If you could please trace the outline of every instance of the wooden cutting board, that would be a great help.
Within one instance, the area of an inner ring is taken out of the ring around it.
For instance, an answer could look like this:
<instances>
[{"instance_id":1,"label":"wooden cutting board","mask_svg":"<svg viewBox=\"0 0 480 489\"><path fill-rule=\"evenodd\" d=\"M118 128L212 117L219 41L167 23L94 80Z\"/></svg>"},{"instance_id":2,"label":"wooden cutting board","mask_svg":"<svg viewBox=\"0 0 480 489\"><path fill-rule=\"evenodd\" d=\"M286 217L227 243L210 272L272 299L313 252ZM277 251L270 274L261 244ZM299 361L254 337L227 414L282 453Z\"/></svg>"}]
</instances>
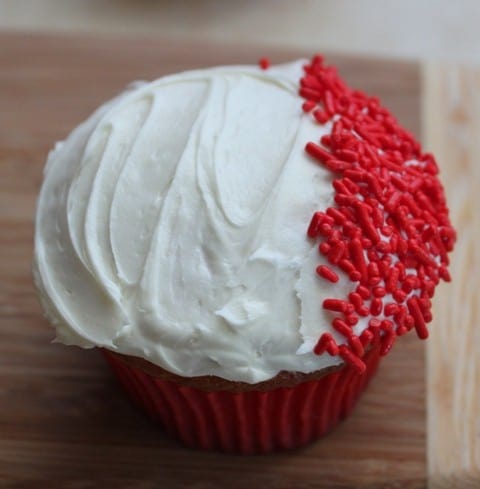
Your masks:
<instances>
[{"instance_id":1,"label":"wooden cutting board","mask_svg":"<svg viewBox=\"0 0 480 489\"><path fill-rule=\"evenodd\" d=\"M296 452L254 457L229 456L191 451L170 440L129 404L97 352L51 344L52 331L44 320L33 289L30 271L35 200L48 150L103 101L123 89L133 79L150 79L175 71L225 63L255 63L260 56L269 55L274 63L312 54L266 48L179 43L166 40L114 40L76 37L0 34L0 487L101 488L163 487L170 488L360 488L365 489L443 487L479 487L479 425L475 417L479 410L479 329L474 330L475 301L479 252L473 241L479 227L480 192L471 192L480 182L479 166L474 165L474 155L480 155L480 145L465 144L464 128L479 133L480 103L473 90L480 87L479 77L467 77L470 88L467 100L460 89L463 72L457 85L449 86L448 72L431 66L422 78L419 64L330 56L350 84L379 96L407 127L420 137L422 85L426 90L423 123L428 143L439 151L455 219L462 237L453 268L455 286L442 286L426 363L425 345L412 334L400 339L351 417L325 439ZM447 93L453 100L453 112L442 103ZM450 348L457 361L451 362Z\"/></svg>"}]
</instances>

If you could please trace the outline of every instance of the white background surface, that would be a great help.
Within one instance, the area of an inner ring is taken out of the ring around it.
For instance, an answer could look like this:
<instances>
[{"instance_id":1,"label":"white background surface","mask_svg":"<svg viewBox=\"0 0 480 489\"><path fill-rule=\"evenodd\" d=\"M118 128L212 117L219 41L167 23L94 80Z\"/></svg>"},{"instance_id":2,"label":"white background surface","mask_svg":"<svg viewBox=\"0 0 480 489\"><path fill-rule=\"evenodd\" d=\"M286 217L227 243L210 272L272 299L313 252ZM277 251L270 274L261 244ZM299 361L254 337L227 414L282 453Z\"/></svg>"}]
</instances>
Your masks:
<instances>
[{"instance_id":1,"label":"white background surface","mask_svg":"<svg viewBox=\"0 0 480 489\"><path fill-rule=\"evenodd\" d=\"M302 47L309 49L421 59L452 60L480 64L480 0L242 0L0 0L0 29L37 31L90 32L111 36L117 34L182 38L199 38L227 43L247 42Z\"/></svg>"}]
</instances>

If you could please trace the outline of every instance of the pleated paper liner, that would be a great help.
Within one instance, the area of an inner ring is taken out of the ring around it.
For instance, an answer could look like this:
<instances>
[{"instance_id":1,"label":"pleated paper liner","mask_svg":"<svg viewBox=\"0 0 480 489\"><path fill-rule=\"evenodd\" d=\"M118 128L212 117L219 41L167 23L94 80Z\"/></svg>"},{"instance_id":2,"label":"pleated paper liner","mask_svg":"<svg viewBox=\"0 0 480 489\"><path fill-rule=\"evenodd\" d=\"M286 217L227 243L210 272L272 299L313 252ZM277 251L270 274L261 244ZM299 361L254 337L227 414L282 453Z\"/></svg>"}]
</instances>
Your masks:
<instances>
[{"instance_id":1,"label":"pleated paper liner","mask_svg":"<svg viewBox=\"0 0 480 489\"><path fill-rule=\"evenodd\" d=\"M150 418L162 424L168 434L192 448L242 454L264 453L301 447L321 437L331 430L352 411L359 397L376 371L379 361L379 348L374 348L367 353L364 359L367 367L365 373L359 374L351 366L345 366L316 380L304 381L292 387L281 387L268 391L206 391L153 377L140 369L127 364L107 350L102 351L111 368L130 398L148 414Z\"/></svg>"}]
</instances>

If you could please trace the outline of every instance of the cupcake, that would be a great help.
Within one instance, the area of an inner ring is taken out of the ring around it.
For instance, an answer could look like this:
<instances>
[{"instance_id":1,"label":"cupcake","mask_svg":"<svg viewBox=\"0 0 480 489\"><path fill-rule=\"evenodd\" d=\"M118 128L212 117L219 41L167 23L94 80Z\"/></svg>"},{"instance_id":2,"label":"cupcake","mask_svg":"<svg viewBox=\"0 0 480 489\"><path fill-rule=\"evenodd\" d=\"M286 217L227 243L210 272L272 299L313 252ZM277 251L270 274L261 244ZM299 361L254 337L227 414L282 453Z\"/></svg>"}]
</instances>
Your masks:
<instances>
[{"instance_id":1,"label":"cupcake","mask_svg":"<svg viewBox=\"0 0 480 489\"><path fill-rule=\"evenodd\" d=\"M448 278L448 255L456 241L434 160L377 100L349 87L319 55L310 60L271 67L265 58L258 66L228 66L186 72L135 85L102 106L49 153L37 208L35 238L34 277L43 307L61 343L100 350L130 397L169 433L191 447L238 453L259 453L299 447L327 433L351 412L358 398L397 338L413 330L421 340L427 337L435 285Z\"/></svg>"}]
</instances>

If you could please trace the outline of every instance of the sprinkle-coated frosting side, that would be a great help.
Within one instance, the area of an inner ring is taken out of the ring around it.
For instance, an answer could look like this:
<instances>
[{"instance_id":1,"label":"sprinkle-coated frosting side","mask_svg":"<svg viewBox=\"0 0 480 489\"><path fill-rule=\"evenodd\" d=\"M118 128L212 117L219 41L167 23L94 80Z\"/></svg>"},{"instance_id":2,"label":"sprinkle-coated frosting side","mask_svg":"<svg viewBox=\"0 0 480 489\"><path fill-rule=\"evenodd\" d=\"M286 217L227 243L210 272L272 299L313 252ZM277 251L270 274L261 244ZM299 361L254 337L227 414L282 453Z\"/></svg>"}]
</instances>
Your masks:
<instances>
[{"instance_id":1,"label":"sprinkle-coated frosting side","mask_svg":"<svg viewBox=\"0 0 480 489\"><path fill-rule=\"evenodd\" d=\"M314 213L307 231L308 237L319 240L319 253L328 259L329 265L319 265L316 271L321 278L335 283L338 279L337 271L343 270L356 285L356 289L341 299L332 297L323 300L323 308L333 313L332 327L348 341L339 346L330 333L323 333L313 351L318 354L338 355L361 372L366 368L361 359L369 346L379 344L383 355L390 350L396 338L414 328L419 338L425 339L428 335L426 324L432 320L431 303L435 287L441 279L450 281L447 253L454 248L455 232L451 225L443 188L437 177L438 168L433 155L422 152L418 143L376 99L349 88L338 76L334 68L325 66L322 56L316 56L304 68L304 75L300 81L299 95L305 99L302 109L322 124L332 121L332 131L317 141L308 142L305 148L307 153L334 174L335 205ZM358 335L355 328L361 318L368 318L368 326Z\"/></svg>"}]
</instances>

